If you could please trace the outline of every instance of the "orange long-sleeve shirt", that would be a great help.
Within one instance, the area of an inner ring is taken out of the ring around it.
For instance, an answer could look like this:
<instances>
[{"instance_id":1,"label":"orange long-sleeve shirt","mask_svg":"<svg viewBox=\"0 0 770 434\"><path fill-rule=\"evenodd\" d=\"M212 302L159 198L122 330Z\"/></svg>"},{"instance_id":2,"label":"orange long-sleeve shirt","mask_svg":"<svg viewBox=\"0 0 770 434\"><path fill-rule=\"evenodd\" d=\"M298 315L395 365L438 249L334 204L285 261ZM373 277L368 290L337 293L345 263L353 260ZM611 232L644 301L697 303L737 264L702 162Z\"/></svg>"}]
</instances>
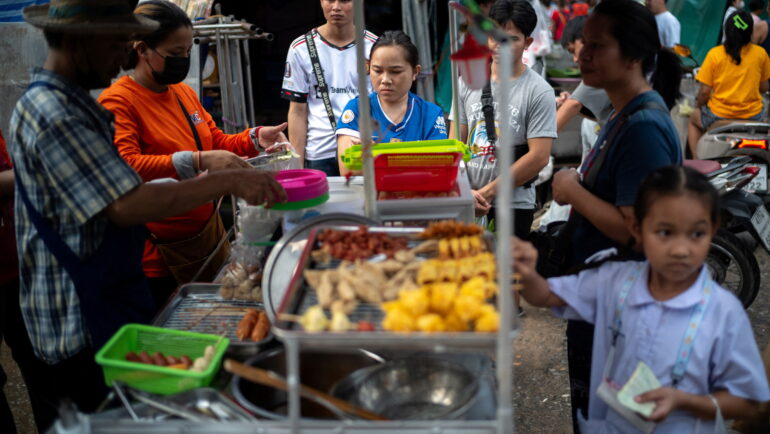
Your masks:
<instances>
[{"instance_id":1,"label":"orange long-sleeve shirt","mask_svg":"<svg viewBox=\"0 0 770 434\"><path fill-rule=\"evenodd\" d=\"M194 137L177 98L181 100L194 122L204 151L213 150L227 150L242 156L256 156L258 152L250 139L248 130L238 134L229 135L222 132L200 103L193 89L182 83L169 86L169 90L157 93L145 88L128 76L124 76L103 92L98 101L115 115L115 145L122 156L145 181L168 177L179 179L171 155L181 151L198 151ZM186 214L147 224L148 229L161 240L179 240L191 237L203 229L213 210L213 206L209 204L191 210ZM149 277L160 277L170 275L154 244L149 241L145 245L143 263L145 274Z\"/></svg>"}]
</instances>

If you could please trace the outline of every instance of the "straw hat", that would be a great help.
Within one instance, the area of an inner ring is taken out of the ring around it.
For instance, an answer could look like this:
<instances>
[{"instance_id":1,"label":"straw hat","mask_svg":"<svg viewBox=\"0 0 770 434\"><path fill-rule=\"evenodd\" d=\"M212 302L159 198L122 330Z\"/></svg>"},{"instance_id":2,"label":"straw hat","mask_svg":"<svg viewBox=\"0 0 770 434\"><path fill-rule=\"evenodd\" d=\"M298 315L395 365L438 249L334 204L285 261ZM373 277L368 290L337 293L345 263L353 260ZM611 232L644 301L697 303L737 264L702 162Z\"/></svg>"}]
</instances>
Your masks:
<instances>
[{"instance_id":1,"label":"straw hat","mask_svg":"<svg viewBox=\"0 0 770 434\"><path fill-rule=\"evenodd\" d=\"M29 23L44 30L65 33L92 34L118 34L149 33L158 28L159 24L155 21L148 18L134 14L128 0L51 0L50 4L29 6L23 9L23 17Z\"/></svg>"}]
</instances>

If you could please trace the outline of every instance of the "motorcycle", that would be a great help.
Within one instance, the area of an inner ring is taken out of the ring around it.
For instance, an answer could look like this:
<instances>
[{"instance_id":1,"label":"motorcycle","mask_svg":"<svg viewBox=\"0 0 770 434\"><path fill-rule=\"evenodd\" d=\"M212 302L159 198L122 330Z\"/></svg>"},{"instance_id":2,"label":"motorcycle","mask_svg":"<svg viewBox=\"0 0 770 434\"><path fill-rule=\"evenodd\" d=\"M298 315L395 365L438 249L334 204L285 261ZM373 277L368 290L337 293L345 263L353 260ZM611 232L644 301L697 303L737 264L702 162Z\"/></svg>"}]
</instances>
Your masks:
<instances>
[{"instance_id":1,"label":"motorcycle","mask_svg":"<svg viewBox=\"0 0 770 434\"><path fill-rule=\"evenodd\" d=\"M705 174L720 194L721 203L720 212L720 227L713 239L711 248L706 263L713 279L722 286L733 292L747 309L758 295L761 276L756 258L750 245L744 240L748 238L758 240L770 253L770 217L761 198L745 189L757 176L760 170L752 164L750 157L740 156L722 162L715 160L687 160L685 164Z\"/></svg>"}]
</instances>

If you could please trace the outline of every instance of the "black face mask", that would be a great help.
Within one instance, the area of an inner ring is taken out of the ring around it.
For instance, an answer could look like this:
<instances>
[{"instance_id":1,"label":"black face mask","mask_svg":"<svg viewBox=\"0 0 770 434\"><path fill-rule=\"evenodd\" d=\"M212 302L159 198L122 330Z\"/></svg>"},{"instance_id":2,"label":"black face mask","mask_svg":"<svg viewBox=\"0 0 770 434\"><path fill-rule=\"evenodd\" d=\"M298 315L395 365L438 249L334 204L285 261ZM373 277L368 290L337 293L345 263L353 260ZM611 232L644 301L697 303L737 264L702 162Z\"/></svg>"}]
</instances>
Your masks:
<instances>
[{"instance_id":1,"label":"black face mask","mask_svg":"<svg viewBox=\"0 0 770 434\"><path fill-rule=\"evenodd\" d=\"M164 69L161 71L155 71L150 64L153 76L157 83L164 85L175 84L184 80L189 72L190 64L190 57L163 56L153 49L155 53L164 58Z\"/></svg>"}]
</instances>

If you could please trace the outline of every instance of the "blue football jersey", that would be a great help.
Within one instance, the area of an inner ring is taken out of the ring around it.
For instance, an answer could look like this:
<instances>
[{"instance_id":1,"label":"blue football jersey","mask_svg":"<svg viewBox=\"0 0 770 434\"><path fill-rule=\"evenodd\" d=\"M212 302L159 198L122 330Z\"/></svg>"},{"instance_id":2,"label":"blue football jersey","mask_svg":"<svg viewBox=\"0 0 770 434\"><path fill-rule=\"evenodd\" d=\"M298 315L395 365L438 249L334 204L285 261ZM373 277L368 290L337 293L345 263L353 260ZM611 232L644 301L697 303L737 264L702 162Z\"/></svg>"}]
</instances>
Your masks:
<instances>
[{"instance_id":1,"label":"blue football jersey","mask_svg":"<svg viewBox=\"0 0 770 434\"><path fill-rule=\"evenodd\" d=\"M403 120L395 125L382 110L376 93L371 93L369 97L372 118L375 122L372 140L378 143L400 142L447 139L447 130L443 112L441 108L435 104L426 101L409 91L408 98L408 107ZM359 98L357 97L348 102L337 124L336 134L360 137L358 120L359 114Z\"/></svg>"}]
</instances>

